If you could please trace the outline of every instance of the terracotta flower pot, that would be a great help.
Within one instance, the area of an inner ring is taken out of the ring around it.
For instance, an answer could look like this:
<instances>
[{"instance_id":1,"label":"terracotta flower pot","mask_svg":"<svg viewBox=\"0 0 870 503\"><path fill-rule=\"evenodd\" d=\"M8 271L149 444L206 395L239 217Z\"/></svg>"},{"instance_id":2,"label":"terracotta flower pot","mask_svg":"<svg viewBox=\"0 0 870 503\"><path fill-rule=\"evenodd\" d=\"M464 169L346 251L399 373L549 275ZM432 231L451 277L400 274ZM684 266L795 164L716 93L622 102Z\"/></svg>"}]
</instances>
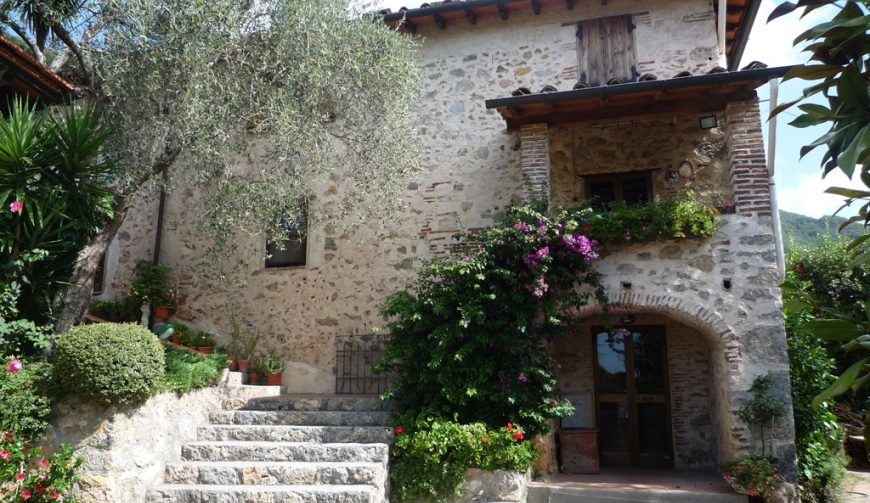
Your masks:
<instances>
[{"instance_id":1,"label":"terracotta flower pot","mask_svg":"<svg viewBox=\"0 0 870 503\"><path fill-rule=\"evenodd\" d=\"M259 384L261 378L260 374L253 372L249 374L249 384Z\"/></svg>"},{"instance_id":2,"label":"terracotta flower pot","mask_svg":"<svg viewBox=\"0 0 870 503\"><path fill-rule=\"evenodd\" d=\"M211 354L213 350L213 347L197 347L198 351L202 354Z\"/></svg>"},{"instance_id":3,"label":"terracotta flower pot","mask_svg":"<svg viewBox=\"0 0 870 503\"><path fill-rule=\"evenodd\" d=\"M230 371L238 371L239 369L238 361L233 359L234 360L228 360L228 367Z\"/></svg>"},{"instance_id":4,"label":"terracotta flower pot","mask_svg":"<svg viewBox=\"0 0 870 503\"><path fill-rule=\"evenodd\" d=\"M181 341L181 340L180 336L176 335L172 335L170 338L170 342L174 343L172 344L180 345Z\"/></svg>"},{"instance_id":5,"label":"terracotta flower pot","mask_svg":"<svg viewBox=\"0 0 870 503\"><path fill-rule=\"evenodd\" d=\"M156 306L154 309L154 318L156 319L163 320L168 319L170 310L169 307L163 306Z\"/></svg>"},{"instance_id":6,"label":"terracotta flower pot","mask_svg":"<svg viewBox=\"0 0 870 503\"><path fill-rule=\"evenodd\" d=\"M249 368L251 360L249 359L237 359L238 369L240 371L247 371Z\"/></svg>"},{"instance_id":7,"label":"terracotta flower pot","mask_svg":"<svg viewBox=\"0 0 870 503\"><path fill-rule=\"evenodd\" d=\"M282 373L268 373L267 371L266 376L268 385L282 385Z\"/></svg>"}]
</instances>

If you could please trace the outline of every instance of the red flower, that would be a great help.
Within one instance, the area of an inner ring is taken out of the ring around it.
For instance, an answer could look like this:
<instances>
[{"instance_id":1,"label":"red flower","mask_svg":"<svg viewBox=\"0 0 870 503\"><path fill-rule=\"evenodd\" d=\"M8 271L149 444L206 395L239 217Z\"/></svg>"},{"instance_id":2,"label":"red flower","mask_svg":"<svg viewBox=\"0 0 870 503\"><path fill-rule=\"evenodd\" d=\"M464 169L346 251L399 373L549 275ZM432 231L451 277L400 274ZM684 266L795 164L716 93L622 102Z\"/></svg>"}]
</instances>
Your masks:
<instances>
[{"instance_id":1,"label":"red flower","mask_svg":"<svg viewBox=\"0 0 870 503\"><path fill-rule=\"evenodd\" d=\"M512 423L508 423L507 425L507 429L508 431L512 431L513 430L513 426Z\"/></svg>"},{"instance_id":2,"label":"red flower","mask_svg":"<svg viewBox=\"0 0 870 503\"><path fill-rule=\"evenodd\" d=\"M758 496L758 494L755 488L750 488L748 492L750 496L754 496L752 497Z\"/></svg>"},{"instance_id":3,"label":"red flower","mask_svg":"<svg viewBox=\"0 0 870 503\"><path fill-rule=\"evenodd\" d=\"M32 492L29 490L24 490L23 492L22 490L21 497L24 501L25 500L29 499L32 495Z\"/></svg>"},{"instance_id":4,"label":"red flower","mask_svg":"<svg viewBox=\"0 0 870 503\"><path fill-rule=\"evenodd\" d=\"M584 225L582 228L583 231L587 231L589 230L589 226L588 225Z\"/></svg>"},{"instance_id":5,"label":"red flower","mask_svg":"<svg viewBox=\"0 0 870 503\"><path fill-rule=\"evenodd\" d=\"M45 489L44 485L41 483L39 483L36 487L36 492L43 492Z\"/></svg>"},{"instance_id":6,"label":"red flower","mask_svg":"<svg viewBox=\"0 0 870 503\"><path fill-rule=\"evenodd\" d=\"M395 430L396 434L402 434L404 430L403 431L403 426L399 425L395 427Z\"/></svg>"},{"instance_id":7,"label":"red flower","mask_svg":"<svg viewBox=\"0 0 870 503\"><path fill-rule=\"evenodd\" d=\"M50 499L54 500L58 499L59 495L60 494L56 491L52 491L50 494Z\"/></svg>"},{"instance_id":8,"label":"red flower","mask_svg":"<svg viewBox=\"0 0 870 503\"><path fill-rule=\"evenodd\" d=\"M517 429L518 430L515 430L513 434L513 438L518 441L523 440L523 434L521 430Z\"/></svg>"},{"instance_id":9,"label":"red flower","mask_svg":"<svg viewBox=\"0 0 870 503\"><path fill-rule=\"evenodd\" d=\"M489 440L488 434L487 436L486 434L483 438L484 442L488 442Z\"/></svg>"}]
</instances>

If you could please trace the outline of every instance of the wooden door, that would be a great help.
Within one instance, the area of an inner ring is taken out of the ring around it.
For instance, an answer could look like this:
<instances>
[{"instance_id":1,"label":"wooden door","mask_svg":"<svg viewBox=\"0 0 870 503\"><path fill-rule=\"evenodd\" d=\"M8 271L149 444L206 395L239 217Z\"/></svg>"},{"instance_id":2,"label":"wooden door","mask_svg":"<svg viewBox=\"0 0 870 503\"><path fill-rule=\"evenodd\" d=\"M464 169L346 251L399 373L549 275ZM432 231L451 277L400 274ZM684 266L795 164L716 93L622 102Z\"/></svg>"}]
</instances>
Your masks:
<instances>
[{"instance_id":1,"label":"wooden door","mask_svg":"<svg viewBox=\"0 0 870 503\"><path fill-rule=\"evenodd\" d=\"M593 87L604 85L612 78L618 78L625 82L631 82L637 79L637 66L633 38L633 25L630 15L623 15L578 22L577 36L579 44L578 48L580 75L580 80L588 83Z\"/></svg>"},{"instance_id":2,"label":"wooden door","mask_svg":"<svg viewBox=\"0 0 870 503\"><path fill-rule=\"evenodd\" d=\"M615 327L609 332L603 327L592 327L596 359L597 419L599 434L600 459L602 466L673 467L665 333L663 326L638 326L634 327Z\"/></svg>"}]
</instances>

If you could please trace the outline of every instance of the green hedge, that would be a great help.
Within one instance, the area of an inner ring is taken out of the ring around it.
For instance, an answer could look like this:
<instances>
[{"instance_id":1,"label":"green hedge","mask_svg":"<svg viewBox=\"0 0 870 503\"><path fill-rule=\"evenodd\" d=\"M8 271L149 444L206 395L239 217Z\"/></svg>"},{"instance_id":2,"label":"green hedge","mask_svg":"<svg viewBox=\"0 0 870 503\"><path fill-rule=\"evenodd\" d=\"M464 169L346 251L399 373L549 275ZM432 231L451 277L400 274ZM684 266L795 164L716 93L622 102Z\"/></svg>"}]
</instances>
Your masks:
<instances>
[{"instance_id":1,"label":"green hedge","mask_svg":"<svg viewBox=\"0 0 870 503\"><path fill-rule=\"evenodd\" d=\"M143 327L133 324L116 324L106 323L74 327L58 340L54 354L54 365L55 375L64 390L94 401L105 403L131 403L145 399L159 390L164 377L164 352L156 336Z\"/></svg>"}]
</instances>

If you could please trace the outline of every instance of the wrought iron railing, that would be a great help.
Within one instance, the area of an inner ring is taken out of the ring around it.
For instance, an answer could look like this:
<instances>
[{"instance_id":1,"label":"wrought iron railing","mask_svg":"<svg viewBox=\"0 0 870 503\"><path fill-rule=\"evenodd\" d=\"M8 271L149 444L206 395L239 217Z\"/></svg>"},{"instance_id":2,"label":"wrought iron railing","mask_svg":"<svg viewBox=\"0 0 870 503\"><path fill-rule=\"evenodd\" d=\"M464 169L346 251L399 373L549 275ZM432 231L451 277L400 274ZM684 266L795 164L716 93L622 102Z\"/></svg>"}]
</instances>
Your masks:
<instances>
[{"instance_id":1,"label":"wrought iron railing","mask_svg":"<svg viewBox=\"0 0 870 503\"><path fill-rule=\"evenodd\" d=\"M385 391L391 380L389 373L376 374L373 370L373 365L383 359L385 352L384 344L389 336L381 334L356 335L336 336L334 344L336 348L336 394L379 394Z\"/></svg>"}]
</instances>

